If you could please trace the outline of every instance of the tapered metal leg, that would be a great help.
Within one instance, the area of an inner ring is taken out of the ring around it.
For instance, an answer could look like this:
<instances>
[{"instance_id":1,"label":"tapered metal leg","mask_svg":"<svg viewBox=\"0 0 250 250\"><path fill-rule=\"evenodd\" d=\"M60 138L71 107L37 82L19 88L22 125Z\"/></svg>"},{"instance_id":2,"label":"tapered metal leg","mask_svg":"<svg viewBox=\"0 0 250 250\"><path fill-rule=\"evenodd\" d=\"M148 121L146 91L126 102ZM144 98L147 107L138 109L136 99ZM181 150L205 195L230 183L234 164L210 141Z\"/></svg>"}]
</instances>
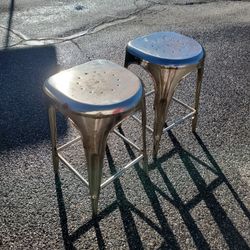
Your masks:
<instances>
[{"instance_id":1,"label":"tapered metal leg","mask_svg":"<svg viewBox=\"0 0 250 250\"><path fill-rule=\"evenodd\" d=\"M154 141L153 146L153 158L156 158L159 150L159 147L162 133L165 122L166 117L165 115L167 111L168 106L164 99L159 100L157 96L155 96L155 106L154 104L155 109L154 111L155 115L153 137Z\"/></svg>"},{"instance_id":2,"label":"tapered metal leg","mask_svg":"<svg viewBox=\"0 0 250 250\"><path fill-rule=\"evenodd\" d=\"M57 140L57 136L56 119L56 111L54 107L52 106L51 105L48 109L49 121L50 127L50 131L52 147L52 152L53 166L55 171L58 171L59 161L59 157L58 159L56 144Z\"/></svg>"},{"instance_id":3,"label":"tapered metal leg","mask_svg":"<svg viewBox=\"0 0 250 250\"><path fill-rule=\"evenodd\" d=\"M143 97L141 103L142 120L142 133L143 149L143 164L144 170L147 174L148 172L148 162L146 146L146 110L145 95L145 91L143 91Z\"/></svg>"},{"instance_id":4,"label":"tapered metal leg","mask_svg":"<svg viewBox=\"0 0 250 250\"><path fill-rule=\"evenodd\" d=\"M195 101L194 110L195 108L196 112L193 117L192 122L192 132L195 132L196 130L198 116L199 102L200 98L201 86L203 76L204 68L204 61L200 66L197 71L197 79L196 86Z\"/></svg>"},{"instance_id":5,"label":"tapered metal leg","mask_svg":"<svg viewBox=\"0 0 250 250\"><path fill-rule=\"evenodd\" d=\"M154 141L153 152L153 158L156 158L159 148L161 137L165 123L169 107L172 100L173 95L178 84L183 77L187 74L193 70L193 66L184 68L165 68L158 65L148 64L146 70L150 72L155 84L155 88L154 111L155 115L154 122L154 128L153 137Z\"/></svg>"},{"instance_id":6,"label":"tapered metal leg","mask_svg":"<svg viewBox=\"0 0 250 250\"><path fill-rule=\"evenodd\" d=\"M98 204L100 192L100 188L102 179L102 174L103 162L107 140L107 137L112 128L122 120L124 116L116 115L105 118L97 119L83 116L79 116L71 114L71 118L74 122L79 130L81 134L85 153L87 162L88 179L89 185L89 190L91 199L92 211L93 216L97 215L98 208Z\"/></svg>"},{"instance_id":7,"label":"tapered metal leg","mask_svg":"<svg viewBox=\"0 0 250 250\"><path fill-rule=\"evenodd\" d=\"M104 149L106 146L106 141L104 142L100 142L103 144L99 146L98 152L94 152L90 150L86 150L86 156L88 167L88 174L89 186L92 209L92 212L93 216L96 216L98 209L98 204L100 192L100 188L102 177L102 171L104 155Z\"/></svg>"}]
</instances>

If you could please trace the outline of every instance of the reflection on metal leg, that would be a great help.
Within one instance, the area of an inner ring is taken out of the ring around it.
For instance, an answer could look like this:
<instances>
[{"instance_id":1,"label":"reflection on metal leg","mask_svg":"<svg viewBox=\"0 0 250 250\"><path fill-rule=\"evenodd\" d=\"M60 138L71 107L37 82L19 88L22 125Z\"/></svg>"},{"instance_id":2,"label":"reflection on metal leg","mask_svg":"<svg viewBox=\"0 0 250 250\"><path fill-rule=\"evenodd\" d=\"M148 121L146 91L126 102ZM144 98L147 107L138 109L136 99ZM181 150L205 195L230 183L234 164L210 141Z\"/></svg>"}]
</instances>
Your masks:
<instances>
[{"instance_id":1,"label":"reflection on metal leg","mask_svg":"<svg viewBox=\"0 0 250 250\"><path fill-rule=\"evenodd\" d=\"M143 97L141 101L141 105L142 119L142 140L143 146L143 164L144 170L147 175L148 171L148 161L147 157L146 142L146 111L145 94L145 90L143 90Z\"/></svg>"},{"instance_id":2,"label":"reflection on metal leg","mask_svg":"<svg viewBox=\"0 0 250 250\"><path fill-rule=\"evenodd\" d=\"M51 139L52 147L52 152L53 166L55 171L58 171L59 162L59 158L58 158L56 146L57 138L56 118L56 111L54 107L52 106L51 105L48 109L49 120L50 128Z\"/></svg>"},{"instance_id":3,"label":"reflection on metal leg","mask_svg":"<svg viewBox=\"0 0 250 250\"><path fill-rule=\"evenodd\" d=\"M154 128L153 137L154 141L153 150L153 157L156 158L159 149L160 141L169 107L176 88L179 83L183 77L191 72L195 67L193 65L181 68L168 68L153 64L147 64L145 68L151 75L154 81L155 87L154 85L155 90L154 109L155 116L154 121Z\"/></svg>"},{"instance_id":4,"label":"reflection on metal leg","mask_svg":"<svg viewBox=\"0 0 250 250\"><path fill-rule=\"evenodd\" d=\"M122 118L120 115L116 116L112 116L105 118L98 119L82 116L77 116L71 115L71 118L74 122L81 133L83 145L86 157L87 163L89 189L92 207L92 213L94 217L97 213L98 209L98 203L100 192L102 176L102 172L103 162L106 145L108 135L110 131Z\"/></svg>"},{"instance_id":5,"label":"reflection on metal leg","mask_svg":"<svg viewBox=\"0 0 250 250\"><path fill-rule=\"evenodd\" d=\"M198 115L199 103L201 87L202 80L203 76L204 68L204 59L201 64L200 66L199 64L197 75L196 91L195 96L195 103L194 108L196 111L196 112L193 117L192 122L192 132L195 132L196 130Z\"/></svg>"},{"instance_id":6,"label":"reflection on metal leg","mask_svg":"<svg viewBox=\"0 0 250 250\"><path fill-rule=\"evenodd\" d=\"M102 176L102 170L103 164L104 152L103 147L107 146L106 145L106 142L102 142L102 144L99 148L97 153L86 150L86 156L88 168L88 172L89 188L93 215L94 217L97 213L98 209L98 203L100 192L100 188Z\"/></svg>"}]
</instances>

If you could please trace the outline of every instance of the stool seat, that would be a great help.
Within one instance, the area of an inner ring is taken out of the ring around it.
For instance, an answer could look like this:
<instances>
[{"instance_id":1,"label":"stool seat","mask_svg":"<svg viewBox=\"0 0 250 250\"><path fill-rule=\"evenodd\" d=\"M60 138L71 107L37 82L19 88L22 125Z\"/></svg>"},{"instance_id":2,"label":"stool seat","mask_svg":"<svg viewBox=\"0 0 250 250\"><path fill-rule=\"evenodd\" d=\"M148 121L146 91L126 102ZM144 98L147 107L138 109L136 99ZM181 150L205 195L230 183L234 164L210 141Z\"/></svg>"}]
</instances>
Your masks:
<instances>
[{"instance_id":1,"label":"stool seat","mask_svg":"<svg viewBox=\"0 0 250 250\"><path fill-rule=\"evenodd\" d=\"M177 66L186 65L197 64L201 61L204 56L204 50L198 42L191 38L184 35L173 32L155 32L145 36L139 37L129 42L127 46L127 52L138 58L154 64L169 66Z\"/></svg>"},{"instance_id":2,"label":"stool seat","mask_svg":"<svg viewBox=\"0 0 250 250\"><path fill-rule=\"evenodd\" d=\"M118 113L122 113L130 110L138 104L141 98L143 90L140 79L128 70L108 60L94 60L81 65L76 66L70 69L66 70L54 75L47 80L44 85L44 92L51 97L57 105L61 105L61 108L70 110L71 112L82 113L86 115L101 117Z\"/></svg>"}]
</instances>

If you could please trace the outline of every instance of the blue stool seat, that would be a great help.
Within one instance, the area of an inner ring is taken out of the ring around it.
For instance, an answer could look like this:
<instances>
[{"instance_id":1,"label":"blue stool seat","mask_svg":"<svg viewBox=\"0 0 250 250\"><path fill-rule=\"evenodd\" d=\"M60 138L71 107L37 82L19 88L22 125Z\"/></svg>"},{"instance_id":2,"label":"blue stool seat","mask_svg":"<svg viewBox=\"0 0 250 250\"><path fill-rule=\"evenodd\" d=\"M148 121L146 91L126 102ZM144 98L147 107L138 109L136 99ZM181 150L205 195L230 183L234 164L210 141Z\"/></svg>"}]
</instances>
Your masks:
<instances>
[{"instance_id":1,"label":"blue stool seat","mask_svg":"<svg viewBox=\"0 0 250 250\"><path fill-rule=\"evenodd\" d=\"M156 32L148 35L142 36L135 39L129 42L127 46L127 52L136 57L144 60L150 63L155 64L169 66L177 66L186 65L197 64L201 61L204 56L204 50L202 46L198 42L191 38L174 32Z\"/></svg>"}]
</instances>

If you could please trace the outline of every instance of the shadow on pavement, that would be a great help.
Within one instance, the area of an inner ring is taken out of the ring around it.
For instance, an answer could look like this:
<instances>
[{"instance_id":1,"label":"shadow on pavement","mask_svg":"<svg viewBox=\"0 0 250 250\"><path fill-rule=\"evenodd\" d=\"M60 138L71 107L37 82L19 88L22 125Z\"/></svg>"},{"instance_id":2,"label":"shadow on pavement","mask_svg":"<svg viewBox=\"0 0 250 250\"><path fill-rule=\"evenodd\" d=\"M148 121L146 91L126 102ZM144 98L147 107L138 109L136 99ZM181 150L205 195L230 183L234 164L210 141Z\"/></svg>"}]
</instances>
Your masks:
<instances>
[{"instance_id":1,"label":"shadow on pavement","mask_svg":"<svg viewBox=\"0 0 250 250\"><path fill-rule=\"evenodd\" d=\"M7 33L5 37L5 42L4 47L7 48L9 44L10 34L11 27L12 25L12 21L14 13L15 5L15 0L11 0L9 6L9 17L8 22Z\"/></svg>"},{"instance_id":2,"label":"shadow on pavement","mask_svg":"<svg viewBox=\"0 0 250 250\"><path fill-rule=\"evenodd\" d=\"M133 218L133 213L139 217L162 237L163 241L159 249L181 249L179 244L167 220L159 200L158 195L160 195L177 209L191 236L195 244L197 249L211 249L205 237L199 228L190 211L202 201L205 203L227 244L230 249L248 249L248 245L229 218L227 214L215 197L213 191L222 184L225 184L233 195L236 201L244 213L246 217L250 218L248 210L235 191L212 156L199 136L194 134L198 142L212 166L209 166L182 148L178 141L170 130L168 134L175 147L169 152L150 165L150 169L157 169L171 195L169 196L156 185L137 163L135 166L136 171L143 185L146 194L151 204L153 210L158 220L158 224L153 221L145 214L128 201L119 179L114 180L114 184L117 200L110 205L104 210L99 213L96 218L90 220L79 228L70 236L67 228L67 217L64 204L59 176L56 173L56 182L59 211L63 237L66 249L74 249L74 242L76 241L89 230L94 227L95 229L97 242L100 250L106 248L99 225L99 222L115 210L119 208L129 248L130 249L144 249L145 245L140 237L136 224ZM173 184L168 177L161 166L161 164L171 158L174 154L178 154L199 192L195 197L187 203L181 200ZM196 160L201 165L219 176L213 181L208 186L190 159ZM108 147L107 146L106 152L109 163L111 174L115 173L115 166ZM124 142L132 160L136 157L128 144ZM120 129L121 134L123 129Z\"/></svg>"},{"instance_id":3,"label":"shadow on pavement","mask_svg":"<svg viewBox=\"0 0 250 250\"><path fill-rule=\"evenodd\" d=\"M0 137L0 151L12 149L27 144L35 144L42 140L49 138L49 129L45 99L43 95L42 86L44 82L48 77L57 72L58 69L56 51L54 46L39 46L34 47L13 49L8 49L0 51ZM58 119L58 134L61 135L66 132L66 123L60 116Z\"/></svg>"}]
</instances>

